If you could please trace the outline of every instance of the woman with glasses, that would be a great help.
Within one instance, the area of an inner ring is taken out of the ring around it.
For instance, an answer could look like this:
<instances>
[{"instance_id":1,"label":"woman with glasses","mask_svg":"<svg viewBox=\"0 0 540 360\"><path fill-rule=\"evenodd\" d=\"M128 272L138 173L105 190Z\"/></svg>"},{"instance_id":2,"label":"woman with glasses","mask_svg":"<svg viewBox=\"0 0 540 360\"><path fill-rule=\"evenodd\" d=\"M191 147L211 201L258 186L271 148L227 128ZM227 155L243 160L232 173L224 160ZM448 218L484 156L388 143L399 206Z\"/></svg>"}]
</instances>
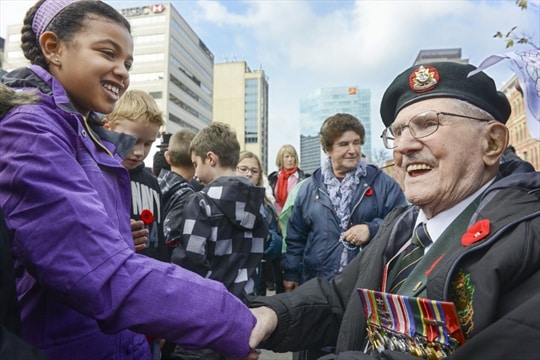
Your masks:
<instances>
[{"instance_id":1,"label":"woman with glasses","mask_svg":"<svg viewBox=\"0 0 540 360\"><path fill-rule=\"evenodd\" d=\"M274 290L278 293L284 292L283 282L280 265L283 245L282 233L277 212L268 197L265 194L264 205L264 213L268 226L269 233L265 243L264 252L260 270L260 281L258 287L258 295L266 295L267 288L270 290ZM262 166L258 156L249 151L242 151L239 158L239 162L236 168L236 174L240 176L246 176L256 186L264 186ZM274 289L270 288L270 284L276 284Z\"/></svg>"}]
</instances>

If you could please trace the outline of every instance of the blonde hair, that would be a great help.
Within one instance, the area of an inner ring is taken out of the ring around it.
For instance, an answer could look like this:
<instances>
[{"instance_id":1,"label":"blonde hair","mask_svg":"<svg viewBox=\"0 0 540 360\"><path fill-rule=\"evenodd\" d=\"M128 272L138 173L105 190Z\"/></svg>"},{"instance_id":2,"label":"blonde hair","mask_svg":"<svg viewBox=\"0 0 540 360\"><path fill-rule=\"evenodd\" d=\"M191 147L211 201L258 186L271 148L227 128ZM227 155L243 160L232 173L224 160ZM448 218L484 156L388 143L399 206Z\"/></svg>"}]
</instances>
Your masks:
<instances>
[{"instance_id":1,"label":"blonde hair","mask_svg":"<svg viewBox=\"0 0 540 360\"><path fill-rule=\"evenodd\" d=\"M292 145L288 144L282 146L281 147L278 152L276 158L276 165L278 169L282 169L283 163L283 157L285 153L289 153L293 155L295 159L294 166L294 167L298 167L298 155L296 150Z\"/></svg>"},{"instance_id":2,"label":"blonde hair","mask_svg":"<svg viewBox=\"0 0 540 360\"><path fill-rule=\"evenodd\" d=\"M153 125L164 126L164 122L162 114L158 107L156 102L152 96L145 92L140 90L129 90L118 100L112 112L106 116L106 120L111 128L112 130L118 124L124 120L140 122L145 125Z\"/></svg>"}]
</instances>

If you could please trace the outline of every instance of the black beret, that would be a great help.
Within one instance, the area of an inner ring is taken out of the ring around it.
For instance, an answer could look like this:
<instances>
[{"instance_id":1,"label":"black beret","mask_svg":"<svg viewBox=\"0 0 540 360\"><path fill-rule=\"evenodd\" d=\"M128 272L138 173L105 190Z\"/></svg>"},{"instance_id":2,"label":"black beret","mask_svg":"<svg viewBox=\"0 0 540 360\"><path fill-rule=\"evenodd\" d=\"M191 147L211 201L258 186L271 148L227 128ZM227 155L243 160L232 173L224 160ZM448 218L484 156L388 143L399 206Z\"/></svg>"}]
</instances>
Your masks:
<instances>
[{"instance_id":1,"label":"black beret","mask_svg":"<svg viewBox=\"0 0 540 360\"><path fill-rule=\"evenodd\" d=\"M467 77L471 71L476 70L475 66L468 64L461 64L453 62L434 62L414 66L406 70L396 77L384 93L381 104L380 112L384 125L389 127L401 109L413 103L427 99L440 97L455 98L471 103L488 112L498 121L505 123L510 115L511 109L509 102L505 95L496 89L495 81L483 72Z\"/></svg>"}]
</instances>

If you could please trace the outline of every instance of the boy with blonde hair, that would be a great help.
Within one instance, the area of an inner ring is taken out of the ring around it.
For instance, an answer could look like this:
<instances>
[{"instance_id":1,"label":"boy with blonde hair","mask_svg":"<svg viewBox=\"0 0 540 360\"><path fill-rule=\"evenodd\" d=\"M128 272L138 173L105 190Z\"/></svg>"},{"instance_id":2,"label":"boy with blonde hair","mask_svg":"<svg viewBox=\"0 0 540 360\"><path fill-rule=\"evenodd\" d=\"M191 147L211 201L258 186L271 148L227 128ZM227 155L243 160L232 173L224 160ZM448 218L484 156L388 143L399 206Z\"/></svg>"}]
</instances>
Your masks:
<instances>
[{"instance_id":1,"label":"boy with blonde hair","mask_svg":"<svg viewBox=\"0 0 540 360\"><path fill-rule=\"evenodd\" d=\"M113 131L137 137L137 141L131 150L125 157L122 164L129 172L131 183L131 219L144 222L144 229L148 230L147 242L140 244L136 240L136 250L140 253L164 261L168 261L169 257L163 238L161 191L156 178L145 166L144 161L157 137L159 130L164 124L162 114L153 98L146 92L139 90L128 90L117 102L114 109L105 119L105 127Z\"/></svg>"}]
</instances>

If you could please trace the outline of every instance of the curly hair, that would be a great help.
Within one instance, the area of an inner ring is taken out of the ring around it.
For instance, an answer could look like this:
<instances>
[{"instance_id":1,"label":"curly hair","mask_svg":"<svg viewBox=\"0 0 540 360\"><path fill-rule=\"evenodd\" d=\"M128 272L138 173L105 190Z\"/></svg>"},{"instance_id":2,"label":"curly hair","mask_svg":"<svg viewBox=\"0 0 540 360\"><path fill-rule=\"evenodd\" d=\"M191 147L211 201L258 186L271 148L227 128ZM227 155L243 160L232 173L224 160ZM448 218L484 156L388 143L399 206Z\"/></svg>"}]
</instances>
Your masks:
<instances>
[{"instance_id":1,"label":"curly hair","mask_svg":"<svg viewBox=\"0 0 540 360\"><path fill-rule=\"evenodd\" d=\"M322 148L326 151L331 149L334 142L337 139L347 131L352 131L356 133L360 136L361 144L364 144L365 138L365 129L359 120L352 115L343 113L338 113L326 119L323 123L320 130L320 140Z\"/></svg>"}]
</instances>

